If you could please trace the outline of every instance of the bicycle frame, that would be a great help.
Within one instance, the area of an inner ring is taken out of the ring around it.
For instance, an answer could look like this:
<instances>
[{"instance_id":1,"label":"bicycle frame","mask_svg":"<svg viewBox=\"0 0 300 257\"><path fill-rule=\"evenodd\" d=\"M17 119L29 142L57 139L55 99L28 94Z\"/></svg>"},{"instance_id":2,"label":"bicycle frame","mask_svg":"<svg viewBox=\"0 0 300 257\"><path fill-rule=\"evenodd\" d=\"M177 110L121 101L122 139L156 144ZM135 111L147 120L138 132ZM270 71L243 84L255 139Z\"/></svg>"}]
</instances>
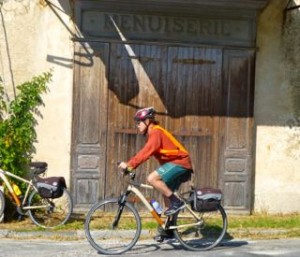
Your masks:
<instances>
[{"instance_id":1,"label":"bicycle frame","mask_svg":"<svg viewBox=\"0 0 300 257\"><path fill-rule=\"evenodd\" d=\"M5 209L5 201L8 200L12 202L19 216L19 217L28 216L37 226L45 228L53 228L65 224L71 216L73 208L73 204L71 196L66 187L65 182L63 177L52 181L52 177L48 178L43 178L48 164L45 162L32 162L30 165L30 178L24 178L0 168L0 181L1 189L0 194L1 216ZM24 185L21 190L15 189L14 181L21 181ZM9 196L7 200L2 192L5 186L5 196ZM52 187L54 193L50 195ZM57 181L57 186L53 183ZM47 190L45 194L42 194Z\"/></svg>"},{"instance_id":2,"label":"bicycle frame","mask_svg":"<svg viewBox=\"0 0 300 257\"><path fill-rule=\"evenodd\" d=\"M140 190L132 184L129 184L127 188L127 192L125 193L126 197L130 192L133 192L142 202L145 206L150 212L159 225L161 225L163 229L174 229L182 227L187 227L197 225L201 225L203 221L201 220L200 220L196 223L187 224L183 225L175 226L169 226L168 224L169 218L168 216L166 222L163 221L160 216L159 216ZM198 215L186 204L185 207L196 219L199 219ZM145 188L152 189L154 188L150 185L144 184L140 184L134 183L140 187ZM179 197L180 197L176 192L175 194Z\"/></svg>"},{"instance_id":3,"label":"bicycle frame","mask_svg":"<svg viewBox=\"0 0 300 257\"><path fill-rule=\"evenodd\" d=\"M127 188L127 192L133 192L142 202L145 206L150 212L151 214L158 223L159 223L162 227L164 223L163 221L151 205L140 191L140 190L133 185L131 184L129 184ZM143 188L153 189L153 187L151 185L143 184L138 185Z\"/></svg>"},{"instance_id":4,"label":"bicycle frame","mask_svg":"<svg viewBox=\"0 0 300 257\"><path fill-rule=\"evenodd\" d=\"M47 206L36 206L32 207L28 206L24 206L26 202L30 192L32 188L32 190L37 190L33 183L32 184L32 180L27 180L19 176L7 171L0 169L0 177L3 181L7 187L15 202L18 208L22 208L23 210L36 209ZM7 176L14 178L27 184L28 185L22 202L20 200L14 191L11 184L7 178Z\"/></svg>"}]
</instances>

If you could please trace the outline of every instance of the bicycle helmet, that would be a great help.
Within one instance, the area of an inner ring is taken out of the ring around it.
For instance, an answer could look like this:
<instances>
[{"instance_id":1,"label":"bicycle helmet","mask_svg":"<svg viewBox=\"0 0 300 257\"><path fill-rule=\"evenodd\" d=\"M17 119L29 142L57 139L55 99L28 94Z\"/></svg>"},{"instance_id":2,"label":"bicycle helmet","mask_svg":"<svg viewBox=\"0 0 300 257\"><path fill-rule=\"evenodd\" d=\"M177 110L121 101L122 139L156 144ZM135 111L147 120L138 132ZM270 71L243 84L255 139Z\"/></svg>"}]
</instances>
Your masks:
<instances>
[{"instance_id":1,"label":"bicycle helmet","mask_svg":"<svg viewBox=\"0 0 300 257\"><path fill-rule=\"evenodd\" d=\"M149 119L154 120L155 116L155 111L153 107L146 107L148 108L144 108L137 111L134 117L134 120L137 121L146 121L144 120Z\"/></svg>"}]
</instances>

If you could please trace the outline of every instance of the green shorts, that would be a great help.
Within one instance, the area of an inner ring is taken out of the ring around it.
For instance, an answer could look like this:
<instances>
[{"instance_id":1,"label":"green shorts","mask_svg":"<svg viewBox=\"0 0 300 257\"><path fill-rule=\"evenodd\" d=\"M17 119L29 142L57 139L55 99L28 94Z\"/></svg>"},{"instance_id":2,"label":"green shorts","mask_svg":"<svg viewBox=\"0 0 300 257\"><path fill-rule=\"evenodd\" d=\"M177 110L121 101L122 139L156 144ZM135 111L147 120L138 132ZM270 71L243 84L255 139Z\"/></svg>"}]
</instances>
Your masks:
<instances>
[{"instance_id":1,"label":"green shorts","mask_svg":"<svg viewBox=\"0 0 300 257\"><path fill-rule=\"evenodd\" d=\"M166 163L164 164L155 171L157 171L161 178L172 191L178 190L179 187L182 182L182 180L178 178L180 177L184 174L191 171L181 166L171 163Z\"/></svg>"}]
</instances>

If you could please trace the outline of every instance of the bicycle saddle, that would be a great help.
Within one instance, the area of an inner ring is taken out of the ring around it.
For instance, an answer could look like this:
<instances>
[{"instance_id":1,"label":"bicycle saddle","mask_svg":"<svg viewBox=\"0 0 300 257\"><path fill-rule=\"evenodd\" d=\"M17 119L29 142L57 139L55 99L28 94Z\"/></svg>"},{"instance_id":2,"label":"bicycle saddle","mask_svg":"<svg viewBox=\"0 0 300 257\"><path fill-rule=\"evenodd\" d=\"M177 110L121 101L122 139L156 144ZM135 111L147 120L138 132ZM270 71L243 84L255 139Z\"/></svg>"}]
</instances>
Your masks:
<instances>
[{"instance_id":1,"label":"bicycle saddle","mask_svg":"<svg viewBox=\"0 0 300 257\"><path fill-rule=\"evenodd\" d=\"M46 171L46 170L48 166L49 165L45 162L31 162L30 164L30 168L37 174L41 174Z\"/></svg>"}]
</instances>

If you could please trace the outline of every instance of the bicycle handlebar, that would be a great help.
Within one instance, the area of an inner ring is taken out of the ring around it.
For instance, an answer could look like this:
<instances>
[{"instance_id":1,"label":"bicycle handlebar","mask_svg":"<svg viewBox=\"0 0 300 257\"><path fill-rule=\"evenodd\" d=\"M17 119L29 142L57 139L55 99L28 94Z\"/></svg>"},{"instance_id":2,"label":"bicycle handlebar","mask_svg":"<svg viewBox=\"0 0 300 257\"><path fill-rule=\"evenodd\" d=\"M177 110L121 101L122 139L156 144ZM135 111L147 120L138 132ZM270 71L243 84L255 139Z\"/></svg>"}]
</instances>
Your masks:
<instances>
[{"instance_id":1,"label":"bicycle handlebar","mask_svg":"<svg viewBox=\"0 0 300 257\"><path fill-rule=\"evenodd\" d=\"M129 175L132 181L133 180L135 179L135 174L136 176L135 172L131 171L133 170L128 170L126 167L126 169L122 169L123 176ZM117 164L119 166L121 162L122 161L118 161Z\"/></svg>"},{"instance_id":2,"label":"bicycle handlebar","mask_svg":"<svg viewBox=\"0 0 300 257\"><path fill-rule=\"evenodd\" d=\"M123 169L122 171L124 176L127 175L129 175L132 181L133 180L134 180L136 175L135 172L131 171L133 170L129 171L128 169Z\"/></svg>"}]
</instances>

